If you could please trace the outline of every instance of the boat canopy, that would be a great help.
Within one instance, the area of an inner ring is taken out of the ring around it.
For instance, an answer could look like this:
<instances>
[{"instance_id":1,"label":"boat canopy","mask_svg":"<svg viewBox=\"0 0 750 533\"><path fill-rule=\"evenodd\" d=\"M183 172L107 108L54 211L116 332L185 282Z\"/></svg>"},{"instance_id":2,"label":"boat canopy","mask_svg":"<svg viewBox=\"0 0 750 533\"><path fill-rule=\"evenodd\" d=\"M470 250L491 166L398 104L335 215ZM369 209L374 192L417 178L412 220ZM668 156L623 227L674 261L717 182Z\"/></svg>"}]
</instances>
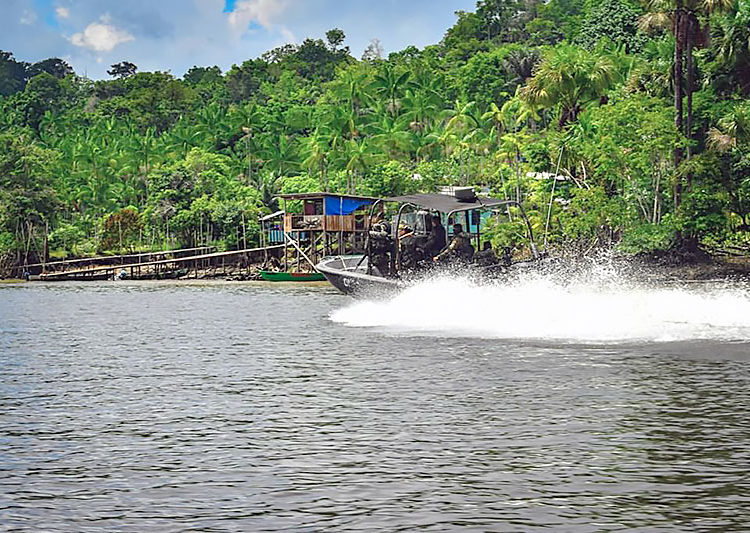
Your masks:
<instances>
[{"instance_id":1,"label":"boat canopy","mask_svg":"<svg viewBox=\"0 0 750 533\"><path fill-rule=\"evenodd\" d=\"M416 194L406 195L388 198L387 201L405 203L409 203L423 208L446 213L451 213L476 209L489 208L513 203L505 200L487 197L483 197L475 196L470 199L460 199L454 196L445 194L434 193L432 194Z\"/></svg>"}]
</instances>

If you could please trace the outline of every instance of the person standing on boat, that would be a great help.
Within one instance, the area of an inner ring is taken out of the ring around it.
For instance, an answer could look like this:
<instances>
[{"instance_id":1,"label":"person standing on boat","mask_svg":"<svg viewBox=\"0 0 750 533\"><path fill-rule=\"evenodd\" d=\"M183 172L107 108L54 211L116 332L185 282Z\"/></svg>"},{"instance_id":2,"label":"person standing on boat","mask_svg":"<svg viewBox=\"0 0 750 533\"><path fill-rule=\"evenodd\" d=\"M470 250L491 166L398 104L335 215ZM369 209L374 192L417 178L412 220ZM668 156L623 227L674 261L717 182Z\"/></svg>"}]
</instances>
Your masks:
<instances>
[{"instance_id":1,"label":"person standing on boat","mask_svg":"<svg viewBox=\"0 0 750 533\"><path fill-rule=\"evenodd\" d=\"M474 255L474 249L471 243L470 237L464 232L461 224L453 224L453 238L449 246L439 254L432 259L435 261L440 261L446 258L450 258L466 262L471 261Z\"/></svg>"},{"instance_id":2,"label":"person standing on boat","mask_svg":"<svg viewBox=\"0 0 750 533\"><path fill-rule=\"evenodd\" d=\"M390 275L391 255L393 247L393 240L391 236L391 226L384 218L383 213L377 213L373 218L371 228L369 232L371 257L369 259L373 267L377 268L381 275L386 276Z\"/></svg>"},{"instance_id":3,"label":"person standing on boat","mask_svg":"<svg viewBox=\"0 0 750 533\"><path fill-rule=\"evenodd\" d=\"M440 216L435 214L432 218L432 224L428 238L424 246L424 250L426 255L433 258L439 254L446 247L446 234L445 229L442 225Z\"/></svg>"},{"instance_id":4,"label":"person standing on boat","mask_svg":"<svg viewBox=\"0 0 750 533\"><path fill-rule=\"evenodd\" d=\"M399 238L398 242L401 266L400 264L400 268L406 271L412 271L417 269L418 265L422 259L421 251L418 247L418 242L411 227L403 225L399 229Z\"/></svg>"}]
</instances>

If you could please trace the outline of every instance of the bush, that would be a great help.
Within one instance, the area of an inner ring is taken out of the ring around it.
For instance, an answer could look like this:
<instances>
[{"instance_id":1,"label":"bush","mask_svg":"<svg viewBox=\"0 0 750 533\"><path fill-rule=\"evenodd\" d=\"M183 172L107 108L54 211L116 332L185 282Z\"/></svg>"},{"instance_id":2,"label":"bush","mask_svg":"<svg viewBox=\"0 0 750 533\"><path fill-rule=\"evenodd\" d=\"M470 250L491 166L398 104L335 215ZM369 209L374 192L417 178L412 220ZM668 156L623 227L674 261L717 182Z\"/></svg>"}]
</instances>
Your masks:
<instances>
[{"instance_id":1,"label":"bush","mask_svg":"<svg viewBox=\"0 0 750 533\"><path fill-rule=\"evenodd\" d=\"M138 211L134 208L129 207L116 212L106 217L103 221L102 228L101 245L104 250L111 250L117 248L132 247L137 243L140 236L143 225Z\"/></svg>"},{"instance_id":2,"label":"bush","mask_svg":"<svg viewBox=\"0 0 750 533\"><path fill-rule=\"evenodd\" d=\"M50 233L48 239L50 249L55 249L62 250L65 252L72 252L75 246L83 241L85 237L84 232L75 225L67 223L63 223Z\"/></svg>"},{"instance_id":3,"label":"bush","mask_svg":"<svg viewBox=\"0 0 750 533\"><path fill-rule=\"evenodd\" d=\"M624 235L619 247L620 250L629 254L635 254L654 251L667 250L673 245L676 232L676 228L671 215L666 215L660 224L645 223L630 229Z\"/></svg>"},{"instance_id":4,"label":"bush","mask_svg":"<svg viewBox=\"0 0 750 533\"><path fill-rule=\"evenodd\" d=\"M677 227L687 236L699 239L709 234L719 235L723 234L729 229L728 206L728 199L726 194L719 190L712 190L705 186L695 188L685 196L678 212Z\"/></svg>"}]
</instances>

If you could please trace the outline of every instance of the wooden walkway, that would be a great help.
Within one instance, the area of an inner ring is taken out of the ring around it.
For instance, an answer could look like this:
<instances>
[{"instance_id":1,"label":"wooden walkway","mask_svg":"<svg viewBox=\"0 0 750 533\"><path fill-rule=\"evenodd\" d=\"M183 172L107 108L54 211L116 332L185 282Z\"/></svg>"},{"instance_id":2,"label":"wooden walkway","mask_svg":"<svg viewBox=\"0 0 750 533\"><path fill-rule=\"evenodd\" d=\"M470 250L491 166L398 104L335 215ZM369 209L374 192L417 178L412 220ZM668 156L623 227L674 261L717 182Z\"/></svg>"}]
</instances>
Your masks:
<instances>
[{"instance_id":1,"label":"wooden walkway","mask_svg":"<svg viewBox=\"0 0 750 533\"><path fill-rule=\"evenodd\" d=\"M39 276L40 280L48 281L71 280L112 279L123 270L132 279L137 279L146 276L152 277L169 272L173 272L183 268L197 271L198 268L209 268L217 265L217 260L221 259L223 264L225 259L230 258L236 259L245 257L248 261L270 251L283 249L285 245L275 245L277 246L264 247L179 257L137 263L110 265L88 268L44 273Z\"/></svg>"},{"instance_id":2,"label":"wooden walkway","mask_svg":"<svg viewBox=\"0 0 750 533\"><path fill-rule=\"evenodd\" d=\"M215 246L200 246L200 247L166 250L133 254L113 255L107 255L36 263L13 267L12 272L19 278L23 276L24 270L28 270L31 274L37 274L80 269L85 265L103 266L108 265L127 265L151 260L165 259L169 257L184 257L188 255L206 254L215 250Z\"/></svg>"}]
</instances>

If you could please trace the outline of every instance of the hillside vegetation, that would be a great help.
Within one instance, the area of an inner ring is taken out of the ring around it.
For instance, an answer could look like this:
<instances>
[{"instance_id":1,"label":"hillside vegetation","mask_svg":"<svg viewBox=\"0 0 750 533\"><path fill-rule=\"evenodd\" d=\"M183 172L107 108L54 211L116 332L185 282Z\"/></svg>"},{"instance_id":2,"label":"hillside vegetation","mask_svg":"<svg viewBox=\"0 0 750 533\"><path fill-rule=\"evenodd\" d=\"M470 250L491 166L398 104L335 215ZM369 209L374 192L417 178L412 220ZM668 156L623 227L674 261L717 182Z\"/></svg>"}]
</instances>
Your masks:
<instances>
[{"instance_id":1,"label":"hillside vegetation","mask_svg":"<svg viewBox=\"0 0 750 533\"><path fill-rule=\"evenodd\" d=\"M0 51L0 254L4 266L39 258L47 247L56 256L119 250L193 246L212 243L225 250L258 240L258 216L276 209L277 193L322 190L378 196L433 190L444 184L487 186L494 195L521 200L550 246L588 248L613 245L628 253L697 245L743 253L750 240L750 0L653 0L641 5L627 0L480 0L474 12L460 12L440 43L419 50L412 46L383 58L379 43L373 42L361 60L351 56L342 30L329 30L324 37L284 46L222 72L218 67L195 66L180 79L167 72L140 72L128 61L112 66L112 81L93 81L77 75L64 61L52 58L32 65ZM495 237L513 243L513 228Z\"/></svg>"}]
</instances>

